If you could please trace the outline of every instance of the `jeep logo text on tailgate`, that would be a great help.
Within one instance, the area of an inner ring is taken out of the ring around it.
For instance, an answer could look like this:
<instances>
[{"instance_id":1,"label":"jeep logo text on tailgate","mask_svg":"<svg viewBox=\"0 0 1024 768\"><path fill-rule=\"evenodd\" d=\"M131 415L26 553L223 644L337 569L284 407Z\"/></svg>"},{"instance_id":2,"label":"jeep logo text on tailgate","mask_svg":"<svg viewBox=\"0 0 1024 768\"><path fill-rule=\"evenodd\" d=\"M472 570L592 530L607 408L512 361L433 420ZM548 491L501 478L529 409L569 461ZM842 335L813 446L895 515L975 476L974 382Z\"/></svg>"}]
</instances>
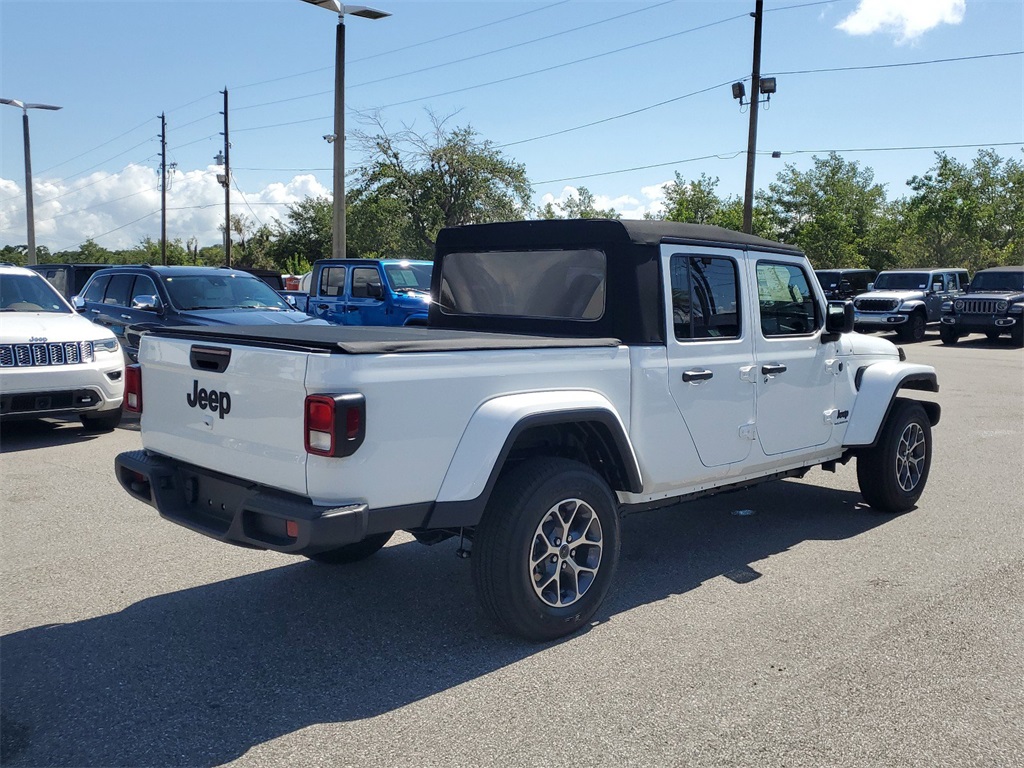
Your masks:
<instances>
[{"instance_id":1,"label":"jeep logo text on tailgate","mask_svg":"<svg viewBox=\"0 0 1024 768\"><path fill-rule=\"evenodd\" d=\"M231 400L229 392L210 390L199 387L198 380L194 380L192 392L185 395L189 407L193 408L197 407L203 410L209 409L213 413L219 413L219 418L223 419L231 411Z\"/></svg>"}]
</instances>

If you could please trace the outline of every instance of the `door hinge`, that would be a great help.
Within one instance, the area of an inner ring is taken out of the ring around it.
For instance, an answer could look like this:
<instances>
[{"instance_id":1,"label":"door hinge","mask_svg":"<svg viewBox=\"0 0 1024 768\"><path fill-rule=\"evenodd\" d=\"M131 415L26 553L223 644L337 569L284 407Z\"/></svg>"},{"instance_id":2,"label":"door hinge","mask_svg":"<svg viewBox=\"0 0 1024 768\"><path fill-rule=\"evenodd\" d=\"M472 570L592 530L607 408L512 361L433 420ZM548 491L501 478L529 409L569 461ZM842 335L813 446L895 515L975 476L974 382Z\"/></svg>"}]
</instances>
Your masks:
<instances>
[{"instance_id":1,"label":"door hinge","mask_svg":"<svg viewBox=\"0 0 1024 768\"><path fill-rule=\"evenodd\" d=\"M742 438L753 441L757 439L756 423L750 422L739 427L739 436Z\"/></svg>"},{"instance_id":2,"label":"door hinge","mask_svg":"<svg viewBox=\"0 0 1024 768\"><path fill-rule=\"evenodd\" d=\"M845 368L845 362L841 360L831 359L825 361L826 369L827 373L836 376L843 372Z\"/></svg>"},{"instance_id":3,"label":"door hinge","mask_svg":"<svg viewBox=\"0 0 1024 768\"><path fill-rule=\"evenodd\" d=\"M741 380L751 383L756 383L757 377L757 366L755 365L740 366L739 373Z\"/></svg>"}]
</instances>

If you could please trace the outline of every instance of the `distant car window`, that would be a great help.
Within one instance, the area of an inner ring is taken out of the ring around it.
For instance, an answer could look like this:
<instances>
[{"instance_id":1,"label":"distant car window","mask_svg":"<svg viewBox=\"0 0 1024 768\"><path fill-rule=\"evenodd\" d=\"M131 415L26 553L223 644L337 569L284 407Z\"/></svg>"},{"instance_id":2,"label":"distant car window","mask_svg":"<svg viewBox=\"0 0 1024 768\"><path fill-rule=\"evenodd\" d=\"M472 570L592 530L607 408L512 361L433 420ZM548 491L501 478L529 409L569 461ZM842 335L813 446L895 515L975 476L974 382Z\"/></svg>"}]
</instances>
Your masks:
<instances>
[{"instance_id":1,"label":"distant car window","mask_svg":"<svg viewBox=\"0 0 1024 768\"><path fill-rule=\"evenodd\" d=\"M268 309L287 310L291 309L284 299L262 280L253 276L227 273L176 276L165 278L165 285L173 305L181 310L226 309Z\"/></svg>"},{"instance_id":2,"label":"distant car window","mask_svg":"<svg viewBox=\"0 0 1024 768\"><path fill-rule=\"evenodd\" d=\"M976 274L971 286L972 292L996 292L1003 291L1024 292L1024 270L1019 271L981 271Z\"/></svg>"},{"instance_id":3,"label":"distant car window","mask_svg":"<svg viewBox=\"0 0 1024 768\"><path fill-rule=\"evenodd\" d=\"M110 280L103 301L104 304L121 306L130 306L130 289L134 282L135 275L130 273L126 274L114 274Z\"/></svg>"},{"instance_id":4,"label":"distant car window","mask_svg":"<svg viewBox=\"0 0 1024 768\"><path fill-rule=\"evenodd\" d=\"M680 341L715 338L737 338L741 330L738 296L736 265L731 259L674 254L670 260L674 336Z\"/></svg>"},{"instance_id":5,"label":"distant car window","mask_svg":"<svg viewBox=\"0 0 1024 768\"><path fill-rule=\"evenodd\" d=\"M928 273L911 273L893 272L887 273L883 272L875 279L875 290L926 290L930 288Z\"/></svg>"},{"instance_id":6,"label":"distant car window","mask_svg":"<svg viewBox=\"0 0 1024 768\"><path fill-rule=\"evenodd\" d=\"M101 303L108 283L110 279L110 275L102 275L93 280L84 293L83 298L88 301L97 303Z\"/></svg>"},{"instance_id":7,"label":"distant car window","mask_svg":"<svg viewBox=\"0 0 1024 768\"><path fill-rule=\"evenodd\" d=\"M347 269L344 267L326 267L321 270L320 289L320 294L324 296L334 297L343 295Z\"/></svg>"},{"instance_id":8,"label":"distant car window","mask_svg":"<svg viewBox=\"0 0 1024 768\"><path fill-rule=\"evenodd\" d=\"M397 291L410 290L429 292L432 268L432 262L411 262L400 264L387 264L384 268L392 288Z\"/></svg>"},{"instance_id":9,"label":"distant car window","mask_svg":"<svg viewBox=\"0 0 1024 768\"><path fill-rule=\"evenodd\" d=\"M796 265L767 262L758 262L756 269L761 330L765 337L789 335L801 335L814 333L819 327L817 304L810 289L806 274Z\"/></svg>"},{"instance_id":10,"label":"distant car window","mask_svg":"<svg viewBox=\"0 0 1024 768\"><path fill-rule=\"evenodd\" d=\"M357 267L353 269L352 286L352 290L351 294L353 298L370 298L367 288L370 284L381 285L380 277L376 268Z\"/></svg>"},{"instance_id":11,"label":"distant car window","mask_svg":"<svg viewBox=\"0 0 1024 768\"><path fill-rule=\"evenodd\" d=\"M67 274L64 270L55 268L47 268L38 270L57 290L63 294L67 294Z\"/></svg>"},{"instance_id":12,"label":"distant car window","mask_svg":"<svg viewBox=\"0 0 1024 768\"><path fill-rule=\"evenodd\" d=\"M39 312L70 313L71 311L52 285L40 275L8 274L0 274L0 312Z\"/></svg>"}]
</instances>

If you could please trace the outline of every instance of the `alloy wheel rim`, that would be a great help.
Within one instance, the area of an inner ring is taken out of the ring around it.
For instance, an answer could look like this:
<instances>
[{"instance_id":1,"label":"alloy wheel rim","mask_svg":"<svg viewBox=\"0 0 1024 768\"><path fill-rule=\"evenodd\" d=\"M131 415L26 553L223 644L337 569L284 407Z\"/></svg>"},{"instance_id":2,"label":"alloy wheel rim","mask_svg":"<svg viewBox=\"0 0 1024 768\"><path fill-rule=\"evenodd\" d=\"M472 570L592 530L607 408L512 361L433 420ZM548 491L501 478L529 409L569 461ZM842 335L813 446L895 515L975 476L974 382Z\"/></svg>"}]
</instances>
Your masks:
<instances>
[{"instance_id":1,"label":"alloy wheel rim","mask_svg":"<svg viewBox=\"0 0 1024 768\"><path fill-rule=\"evenodd\" d=\"M537 597L548 606L558 608L570 606L580 600L592 586L596 579L602 558L604 543L603 530L595 510L586 502L576 497L557 502L545 513L534 534L529 556L530 579Z\"/></svg>"},{"instance_id":2,"label":"alloy wheel rim","mask_svg":"<svg viewBox=\"0 0 1024 768\"><path fill-rule=\"evenodd\" d=\"M924 432L921 426L916 423L911 423L904 429L898 444L896 454L896 475L899 486L904 492L909 493L915 490L921 481L926 457L926 446Z\"/></svg>"}]
</instances>

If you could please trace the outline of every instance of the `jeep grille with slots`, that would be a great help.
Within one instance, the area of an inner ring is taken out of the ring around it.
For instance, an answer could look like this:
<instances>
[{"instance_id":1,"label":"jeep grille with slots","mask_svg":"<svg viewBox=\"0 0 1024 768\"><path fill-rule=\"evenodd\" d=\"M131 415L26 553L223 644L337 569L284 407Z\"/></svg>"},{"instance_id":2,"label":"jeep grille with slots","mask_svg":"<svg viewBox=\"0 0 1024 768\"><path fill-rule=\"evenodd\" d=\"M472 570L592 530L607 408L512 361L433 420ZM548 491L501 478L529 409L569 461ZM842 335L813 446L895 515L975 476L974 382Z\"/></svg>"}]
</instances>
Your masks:
<instances>
[{"instance_id":1,"label":"jeep grille with slots","mask_svg":"<svg viewBox=\"0 0 1024 768\"><path fill-rule=\"evenodd\" d=\"M92 362L94 358L93 342L89 341L75 342L16 344L0 344L0 367L33 367L67 365Z\"/></svg>"},{"instance_id":2,"label":"jeep grille with slots","mask_svg":"<svg viewBox=\"0 0 1024 768\"><path fill-rule=\"evenodd\" d=\"M858 310L869 312L889 312L894 310L899 306L899 301L894 299L875 299L865 298L856 300L855 305Z\"/></svg>"},{"instance_id":3,"label":"jeep grille with slots","mask_svg":"<svg viewBox=\"0 0 1024 768\"><path fill-rule=\"evenodd\" d=\"M969 299L956 301L955 306L957 310L966 314L995 314L1005 312L1008 305L1005 300L995 299Z\"/></svg>"}]
</instances>

